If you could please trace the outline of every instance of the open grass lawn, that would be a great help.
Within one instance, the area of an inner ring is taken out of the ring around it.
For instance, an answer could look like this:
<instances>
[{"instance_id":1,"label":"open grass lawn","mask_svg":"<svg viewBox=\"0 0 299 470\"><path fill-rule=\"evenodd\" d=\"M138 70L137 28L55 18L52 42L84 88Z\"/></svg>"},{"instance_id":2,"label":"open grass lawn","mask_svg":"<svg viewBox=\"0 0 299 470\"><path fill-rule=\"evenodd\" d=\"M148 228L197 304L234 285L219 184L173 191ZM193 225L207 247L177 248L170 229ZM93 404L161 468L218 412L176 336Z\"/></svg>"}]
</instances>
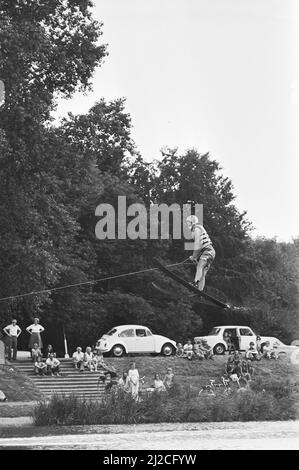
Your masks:
<instances>
[{"instance_id":1,"label":"open grass lawn","mask_svg":"<svg viewBox=\"0 0 299 470\"><path fill-rule=\"evenodd\" d=\"M133 357L128 357L116 359L112 358L105 358L106 362L114 366L119 375L128 370L130 363L134 361L141 377L144 377L145 382L144 387L149 387L153 385L154 378L154 374L158 373L163 380L167 367L172 367L176 382L180 385L198 389L209 383L209 379L220 379L224 372L225 364L228 358L228 354L222 356L214 356L213 360L195 360L189 361L186 359L171 357L170 358L145 356ZM255 369L254 380L260 377L267 381L280 380L288 380L299 385L299 365L295 365L290 362L290 358L285 355L281 355L278 361L262 359L260 362L252 362Z\"/></svg>"}]
</instances>

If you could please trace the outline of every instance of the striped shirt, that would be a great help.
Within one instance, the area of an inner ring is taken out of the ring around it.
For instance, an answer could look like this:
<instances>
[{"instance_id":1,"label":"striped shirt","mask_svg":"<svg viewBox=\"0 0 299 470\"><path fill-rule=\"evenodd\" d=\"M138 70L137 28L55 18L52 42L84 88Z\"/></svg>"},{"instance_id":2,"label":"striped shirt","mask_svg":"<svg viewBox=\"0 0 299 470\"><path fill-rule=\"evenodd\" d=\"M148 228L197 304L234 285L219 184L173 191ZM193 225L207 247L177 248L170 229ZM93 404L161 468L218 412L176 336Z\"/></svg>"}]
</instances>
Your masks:
<instances>
[{"instance_id":1,"label":"striped shirt","mask_svg":"<svg viewBox=\"0 0 299 470\"><path fill-rule=\"evenodd\" d=\"M194 251L197 255L205 249L209 247L213 247L212 243L208 234L202 225L198 224L196 224L192 230L192 235L194 239Z\"/></svg>"}]
</instances>

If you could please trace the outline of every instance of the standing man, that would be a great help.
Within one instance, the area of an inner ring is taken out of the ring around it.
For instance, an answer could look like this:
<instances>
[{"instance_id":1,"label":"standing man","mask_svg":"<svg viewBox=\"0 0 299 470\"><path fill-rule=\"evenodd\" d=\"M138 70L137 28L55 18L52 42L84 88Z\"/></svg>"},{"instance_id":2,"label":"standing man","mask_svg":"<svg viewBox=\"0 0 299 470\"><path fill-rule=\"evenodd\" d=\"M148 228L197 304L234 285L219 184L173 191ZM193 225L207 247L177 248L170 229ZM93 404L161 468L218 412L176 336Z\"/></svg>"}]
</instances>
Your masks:
<instances>
[{"instance_id":1,"label":"standing man","mask_svg":"<svg viewBox=\"0 0 299 470\"><path fill-rule=\"evenodd\" d=\"M7 326L3 329L6 334L8 338L7 342L8 352L8 359L10 362L11 358L11 349L13 349L13 358L11 359L16 360L17 358L17 348L18 338L21 333L21 329L17 324L17 320L13 319L11 324Z\"/></svg>"}]
</instances>

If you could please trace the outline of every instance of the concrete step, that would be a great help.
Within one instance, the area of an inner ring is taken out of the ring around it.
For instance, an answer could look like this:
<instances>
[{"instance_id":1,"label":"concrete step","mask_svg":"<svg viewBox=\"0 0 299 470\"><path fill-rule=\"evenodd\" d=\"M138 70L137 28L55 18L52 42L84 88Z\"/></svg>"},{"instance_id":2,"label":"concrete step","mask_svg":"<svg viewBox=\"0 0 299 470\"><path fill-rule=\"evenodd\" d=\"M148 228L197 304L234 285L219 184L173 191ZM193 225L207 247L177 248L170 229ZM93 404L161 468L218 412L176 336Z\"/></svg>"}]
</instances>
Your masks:
<instances>
[{"instance_id":1,"label":"concrete step","mask_svg":"<svg viewBox=\"0 0 299 470\"><path fill-rule=\"evenodd\" d=\"M74 368L72 361L68 359L59 359L61 363L60 366L61 376L46 376L42 377L35 374L33 368L34 367L33 362L29 359L24 360L11 363L18 370L29 377L40 390L46 398L50 398L54 394L63 394L67 396L73 395L79 398L85 398L95 400L100 400L103 396L105 392L105 385L99 378L104 375L105 369L101 368L96 372L90 372L87 370L80 372Z\"/></svg>"}]
</instances>

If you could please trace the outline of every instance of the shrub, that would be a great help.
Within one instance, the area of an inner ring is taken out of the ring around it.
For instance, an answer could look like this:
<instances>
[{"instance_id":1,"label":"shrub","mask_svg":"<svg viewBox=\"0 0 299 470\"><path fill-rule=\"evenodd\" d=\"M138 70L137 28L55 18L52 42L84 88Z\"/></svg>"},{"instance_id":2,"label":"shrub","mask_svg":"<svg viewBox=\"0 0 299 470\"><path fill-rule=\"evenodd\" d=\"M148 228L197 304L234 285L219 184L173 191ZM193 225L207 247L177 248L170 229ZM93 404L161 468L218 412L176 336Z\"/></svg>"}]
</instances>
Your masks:
<instances>
[{"instance_id":1,"label":"shrub","mask_svg":"<svg viewBox=\"0 0 299 470\"><path fill-rule=\"evenodd\" d=\"M139 402L135 402L130 395L121 390L114 390L105 397L103 401L94 401L79 399L73 396L54 395L48 403L40 402L34 410L34 422L36 426L47 425L112 424L152 423L165 422L209 422L232 421L277 420L295 419L295 399L287 386L275 384L271 391L265 391L265 384L257 383L256 390L248 390L236 391L230 395L220 394L216 396L197 396L191 388L178 389L178 395L155 392L145 397Z\"/></svg>"}]
</instances>

